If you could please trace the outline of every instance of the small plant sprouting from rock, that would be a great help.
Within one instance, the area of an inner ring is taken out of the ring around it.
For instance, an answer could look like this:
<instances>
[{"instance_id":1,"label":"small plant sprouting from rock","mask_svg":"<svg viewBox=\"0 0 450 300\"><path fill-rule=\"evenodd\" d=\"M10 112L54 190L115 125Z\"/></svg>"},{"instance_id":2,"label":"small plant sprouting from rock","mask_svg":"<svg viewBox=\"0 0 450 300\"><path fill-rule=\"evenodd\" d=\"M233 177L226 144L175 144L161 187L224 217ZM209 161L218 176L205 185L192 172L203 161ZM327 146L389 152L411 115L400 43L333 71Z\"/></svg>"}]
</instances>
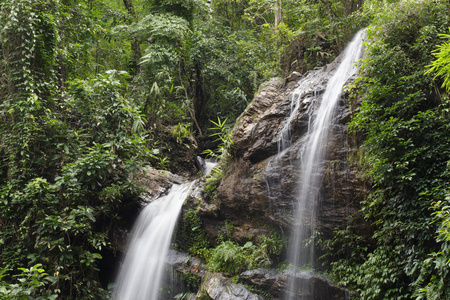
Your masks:
<instances>
[{"instance_id":1,"label":"small plant sprouting from rock","mask_svg":"<svg viewBox=\"0 0 450 300\"><path fill-rule=\"evenodd\" d=\"M215 199L217 195L217 188L218 188L223 176L223 170L222 163L221 163L212 169L210 174L206 177L205 182L206 180L205 190L210 197L211 199Z\"/></svg>"},{"instance_id":2,"label":"small plant sprouting from rock","mask_svg":"<svg viewBox=\"0 0 450 300\"><path fill-rule=\"evenodd\" d=\"M223 170L226 164L227 159L233 157L234 144L231 138L231 130L227 123L227 118L223 122L219 117L216 123L211 120L209 121L215 125L209 129L214 132L210 136L211 138L215 138L213 142L220 142L215 150L209 149L205 150L202 154L206 154L207 157L211 157L216 159L219 163L216 167L212 169L211 173L206 179L206 184L205 189L211 199L215 199L217 189L219 185L222 180L223 174Z\"/></svg>"},{"instance_id":3,"label":"small plant sprouting from rock","mask_svg":"<svg viewBox=\"0 0 450 300\"><path fill-rule=\"evenodd\" d=\"M223 121L218 118L217 123L211 120L209 121L215 125L209 129L214 132L208 136L216 139L212 142L219 142L219 144L215 150L209 149L205 150L202 154L206 154L208 157L212 157L218 159L216 160L221 160L231 155L233 150L234 144L231 138L231 129L227 123L227 118Z\"/></svg>"},{"instance_id":4,"label":"small plant sprouting from rock","mask_svg":"<svg viewBox=\"0 0 450 300\"><path fill-rule=\"evenodd\" d=\"M178 123L178 124L174 130L172 132L171 130L172 137L176 140L177 144L183 144L183 138L184 139L189 137L193 135L192 134L191 130L188 125L182 124L183 123ZM189 145L188 144L184 144L188 149L189 147Z\"/></svg>"}]
</instances>

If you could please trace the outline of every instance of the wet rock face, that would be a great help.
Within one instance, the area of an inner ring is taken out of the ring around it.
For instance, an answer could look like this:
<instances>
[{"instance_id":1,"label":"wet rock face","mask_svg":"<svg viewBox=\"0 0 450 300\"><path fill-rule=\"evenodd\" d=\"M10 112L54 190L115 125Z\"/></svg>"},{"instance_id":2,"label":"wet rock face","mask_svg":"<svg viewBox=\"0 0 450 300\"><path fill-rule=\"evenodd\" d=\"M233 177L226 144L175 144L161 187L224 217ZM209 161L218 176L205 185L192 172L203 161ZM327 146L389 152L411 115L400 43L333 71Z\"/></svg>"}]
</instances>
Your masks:
<instances>
[{"instance_id":1,"label":"wet rock face","mask_svg":"<svg viewBox=\"0 0 450 300\"><path fill-rule=\"evenodd\" d=\"M232 283L229 279L225 278L221 273L213 273L207 278L203 284L203 287L211 298L215 300L263 300L263 298L257 295L253 294L249 291L241 284Z\"/></svg>"},{"instance_id":2,"label":"wet rock face","mask_svg":"<svg viewBox=\"0 0 450 300\"><path fill-rule=\"evenodd\" d=\"M259 93L245 111L240 117L238 123L240 125L235 127L232 138L234 142L238 156L255 163L269 157L277 152L277 141L275 132L279 124L285 116L289 107L283 106L284 102L288 98L290 93L289 89L282 89L283 81L278 78L276 78L265 84Z\"/></svg>"},{"instance_id":3,"label":"wet rock face","mask_svg":"<svg viewBox=\"0 0 450 300\"><path fill-rule=\"evenodd\" d=\"M149 202L162 196L166 194L172 186L174 184L181 184L185 179L168 171L158 170L151 168L143 169L141 175L136 179L137 183L145 188L146 195L142 197L144 202Z\"/></svg>"},{"instance_id":4,"label":"wet rock face","mask_svg":"<svg viewBox=\"0 0 450 300\"><path fill-rule=\"evenodd\" d=\"M258 268L260 269L251 270L244 272L239 276L239 280L245 283L254 285L265 291L269 293L274 297L281 297L286 287L287 281L287 276L280 273L275 270L269 270L262 268Z\"/></svg>"},{"instance_id":5,"label":"wet rock face","mask_svg":"<svg viewBox=\"0 0 450 300\"><path fill-rule=\"evenodd\" d=\"M207 268L200 259L192 256L185 253L170 249L166 258L166 263L173 268L178 272L183 274L188 273L193 274L194 276L202 278L205 277L208 272Z\"/></svg>"},{"instance_id":6,"label":"wet rock face","mask_svg":"<svg viewBox=\"0 0 450 300\"><path fill-rule=\"evenodd\" d=\"M311 272L302 272L291 270L285 270L281 272L274 270L261 269L250 270L240 274L239 280L245 283L254 285L263 290L267 291L272 295L274 299L281 299L283 294L286 290L287 283L290 278L294 280L296 288L292 296L296 299L321 300L331 300L329 299L341 300L348 299L350 292L345 289L336 286L324 277Z\"/></svg>"},{"instance_id":7,"label":"wet rock face","mask_svg":"<svg viewBox=\"0 0 450 300\"><path fill-rule=\"evenodd\" d=\"M322 68L303 75L303 79L296 81L274 79L266 84L248 107L239 118L232 134L236 152L235 158L224 171L224 177L218 190L217 203L217 212L225 218L233 220L235 224L245 223L262 224L268 223L287 231L291 228L293 206L295 202L299 166L301 162L301 148L304 143L302 140L312 121L310 116L315 96L323 93L328 80L332 75L335 68L334 63ZM328 143L325 148L325 164L316 171L324 173L322 184L318 192L320 207L315 228L330 233L337 227L346 227L352 214L360 218L359 203L363 196L367 193L367 189L357 170L348 161L351 151L349 146L354 142L348 132L347 123L350 119L349 105L343 94L336 109L334 120ZM279 136L290 114L291 108L290 96L298 85L309 78L313 78L300 94L299 110L292 118L290 134L292 138L292 145L283 157L281 162L273 163L278 150ZM291 77L297 79L299 74Z\"/></svg>"}]
</instances>

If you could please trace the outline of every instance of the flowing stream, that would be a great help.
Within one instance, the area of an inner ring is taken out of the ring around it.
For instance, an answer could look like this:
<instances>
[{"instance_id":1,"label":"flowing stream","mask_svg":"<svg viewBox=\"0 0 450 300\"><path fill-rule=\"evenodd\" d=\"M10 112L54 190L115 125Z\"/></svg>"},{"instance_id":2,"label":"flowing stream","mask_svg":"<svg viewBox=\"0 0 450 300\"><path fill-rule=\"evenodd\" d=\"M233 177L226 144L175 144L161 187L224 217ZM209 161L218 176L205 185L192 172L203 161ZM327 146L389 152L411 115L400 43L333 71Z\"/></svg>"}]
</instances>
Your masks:
<instances>
[{"instance_id":1,"label":"flowing stream","mask_svg":"<svg viewBox=\"0 0 450 300\"><path fill-rule=\"evenodd\" d=\"M301 106L300 99L308 104L307 112L310 119L308 131L302 138L302 146L299 153L300 159L298 186L296 194L296 203L293 216L293 232L289 242L288 261L294 267L313 267L314 258L313 235L317 212L319 187L323 176L323 169L324 157L328 139L328 134L332 125L334 113L344 85L356 72L355 62L362 56L364 32L359 31L339 58L340 62L326 85L324 93L320 95L314 91L314 85L318 82L317 77L323 76L321 71L310 72L300 83L298 87L291 96L291 114L288 118L284 127L280 133L278 144L278 154L268 167L282 169L279 165L287 151L292 144L291 137L291 121ZM305 287L299 287L295 280L290 280L284 299L300 299L296 295L297 291L309 289ZM270 191L275 189L272 182L268 181L269 196L273 197ZM301 299L310 299L311 295L300 298ZM278 184L282 181L278 178Z\"/></svg>"},{"instance_id":2,"label":"flowing stream","mask_svg":"<svg viewBox=\"0 0 450 300\"><path fill-rule=\"evenodd\" d=\"M173 232L184 201L187 197L193 182L180 185L173 185L168 195L162 197L155 200L146 206L140 214L132 231L132 238L124 261L116 282L115 296L114 299L121 300L139 300L158 299L159 291L163 282L165 263L165 259L169 250Z\"/></svg>"}]
</instances>

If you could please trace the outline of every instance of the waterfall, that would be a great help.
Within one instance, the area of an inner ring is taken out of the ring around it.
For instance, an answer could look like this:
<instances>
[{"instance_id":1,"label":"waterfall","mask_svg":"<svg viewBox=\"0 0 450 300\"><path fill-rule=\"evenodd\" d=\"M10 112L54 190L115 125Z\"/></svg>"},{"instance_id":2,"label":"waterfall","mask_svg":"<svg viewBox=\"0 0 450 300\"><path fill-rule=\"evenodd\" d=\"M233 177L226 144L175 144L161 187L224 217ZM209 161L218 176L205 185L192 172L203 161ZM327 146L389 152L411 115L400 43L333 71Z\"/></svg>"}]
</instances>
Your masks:
<instances>
[{"instance_id":1,"label":"waterfall","mask_svg":"<svg viewBox=\"0 0 450 300\"><path fill-rule=\"evenodd\" d=\"M270 173L273 174L273 168L279 171L278 178L266 179L270 197L281 196L280 192L276 194L275 189L282 190L280 186L282 179L282 159L292 145L291 135L292 131L291 123L300 107L306 109L309 116L308 130L301 139L302 146L297 154L300 158L298 185L296 192L294 212L292 216L293 224L292 235L289 242L288 261L294 268L303 267L313 267L314 257L313 235L317 212L319 187L323 176L323 166L326 153L328 134L333 124L334 112L345 84L356 72L355 63L362 55L364 31L359 31L338 59L340 60L333 75L328 81L323 94L319 95L314 85L322 81L326 73L325 68L311 72L301 80L298 87L291 96L291 113L279 135L278 146L278 155L268 164L268 168L272 168ZM307 287L298 286L298 281L290 279L284 299L299 299L298 295L303 295L300 299L310 299L311 295L306 295L311 289Z\"/></svg>"},{"instance_id":2,"label":"waterfall","mask_svg":"<svg viewBox=\"0 0 450 300\"><path fill-rule=\"evenodd\" d=\"M178 185L173 185L168 195L157 199L146 206L140 214L132 231L132 238L124 261L116 282L116 286L114 299L121 300L139 300L158 299L159 290L163 282L165 263L165 259L169 250L172 235L176 222L184 201L187 197L192 183Z\"/></svg>"}]
</instances>

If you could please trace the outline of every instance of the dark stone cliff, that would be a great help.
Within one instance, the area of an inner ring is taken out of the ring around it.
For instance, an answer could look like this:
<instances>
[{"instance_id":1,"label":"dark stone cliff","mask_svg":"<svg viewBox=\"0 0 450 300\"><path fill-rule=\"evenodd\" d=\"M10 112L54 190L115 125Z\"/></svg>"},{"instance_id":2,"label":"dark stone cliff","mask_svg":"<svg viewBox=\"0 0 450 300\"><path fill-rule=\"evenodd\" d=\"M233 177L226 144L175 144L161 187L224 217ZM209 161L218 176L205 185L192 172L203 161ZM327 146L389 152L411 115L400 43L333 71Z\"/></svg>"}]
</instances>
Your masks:
<instances>
[{"instance_id":1,"label":"dark stone cliff","mask_svg":"<svg viewBox=\"0 0 450 300\"><path fill-rule=\"evenodd\" d=\"M296 192L300 159L299 155L303 136L308 131L309 117L308 110L311 103L312 96L323 93L327 82L336 67L334 63L304 75L293 74L287 80L275 79L266 83L238 120L232 134L235 147L235 155L228 163L223 173L223 179L218 189L217 197L213 206L203 214L205 227L214 228L220 219L231 221L239 231L247 232L252 228L260 228L262 224L270 224L286 233L290 230L292 210ZM315 228L329 237L333 230L351 225L358 227L363 231L368 229L362 219L359 203L367 193L367 188L358 168L351 161L356 141L349 132L347 124L351 117L350 104L344 93L341 97L335 114L334 121L326 149L326 157L323 180L318 191L319 201L318 217ZM301 106L295 115L291 126L292 144L279 166L268 168L278 150L277 142L279 134L291 111L290 96L297 86L308 76L314 76L312 84L301 93ZM278 181L277 185L269 190L268 181ZM210 234L214 235L214 230L209 230Z\"/></svg>"}]
</instances>

